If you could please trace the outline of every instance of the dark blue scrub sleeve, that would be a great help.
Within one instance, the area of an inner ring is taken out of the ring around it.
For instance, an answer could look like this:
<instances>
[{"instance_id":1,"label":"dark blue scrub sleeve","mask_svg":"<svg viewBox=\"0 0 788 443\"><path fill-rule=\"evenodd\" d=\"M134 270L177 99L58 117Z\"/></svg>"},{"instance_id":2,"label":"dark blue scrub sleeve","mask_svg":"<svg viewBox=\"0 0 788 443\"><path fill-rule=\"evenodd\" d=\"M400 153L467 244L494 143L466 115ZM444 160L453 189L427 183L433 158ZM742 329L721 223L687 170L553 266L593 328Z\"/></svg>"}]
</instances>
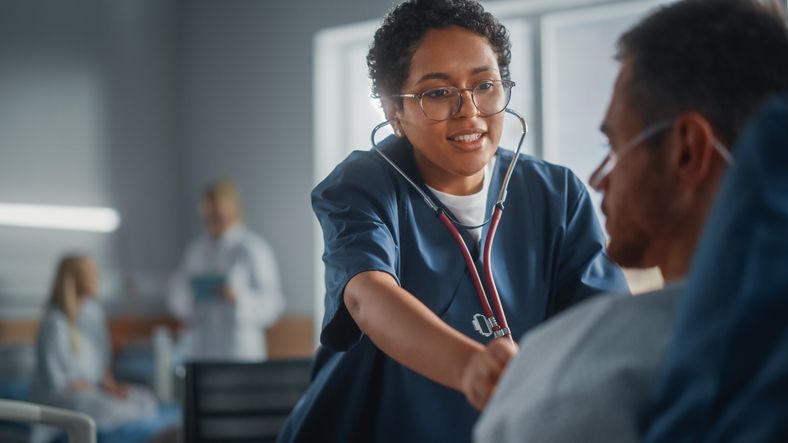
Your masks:
<instances>
[{"instance_id":1,"label":"dark blue scrub sleeve","mask_svg":"<svg viewBox=\"0 0 788 443\"><path fill-rule=\"evenodd\" d=\"M604 242L605 236L595 214L592 201L585 187L574 174L569 173L568 179L571 183L567 188L569 194L567 198L568 209L563 238L560 243L558 287L555 300L557 304L556 311L560 311L578 302L598 293L611 292L624 295L629 293L628 286L621 271L607 256Z\"/></svg>"},{"instance_id":2,"label":"dark blue scrub sleeve","mask_svg":"<svg viewBox=\"0 0 788 443\"><path fill-rule=\"evenodd\" d=\"M380 271L388 273L398 280L399 246L395 240L398 236L396 199L388 198L395 186L381 163L373 157L357 161L358 153L354 153L334 170L312 193L313 208L323 230L324 246L323 260L325 264L325 312L321 342L336 351L346 350L361 338L361 332L347 310L343 298L345 286L355 275L367 271Z\"/></svg>"}]
</instances>

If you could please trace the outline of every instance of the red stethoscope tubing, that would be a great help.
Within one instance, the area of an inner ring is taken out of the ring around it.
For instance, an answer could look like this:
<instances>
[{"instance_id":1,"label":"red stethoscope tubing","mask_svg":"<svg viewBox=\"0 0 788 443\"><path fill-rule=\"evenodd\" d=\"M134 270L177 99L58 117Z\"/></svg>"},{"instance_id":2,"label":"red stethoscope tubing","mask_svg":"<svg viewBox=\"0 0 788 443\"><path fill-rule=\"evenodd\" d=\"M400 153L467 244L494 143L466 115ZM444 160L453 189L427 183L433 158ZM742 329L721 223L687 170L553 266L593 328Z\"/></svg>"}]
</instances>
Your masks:
<instances>
[{"instance_id":1,"label":"red stethoscope tubing","mask_svg":"<svg viewBox=\"0 0 788 443\"><path fill-rule=\"evenodd\" d=\"M486 279L488 283L488 288L490 292L497 318L500 323L500 329L504 330L504 335L511 337L511 333L508 324L492 272L492 266L491 251L497 228L503 212L503 205L499 203L495 207L492 220L488 231L488 235L486 239L483 257L485 268ZM493 331L497 330L493 327Z\"/></svg>"},{"instance_id":2,"label":"red stethoscope tubing","mask_svg":"<svg viewBox=\"0 0 788 443\"><path fill-rule=\"evenodd\" d=\"M494 315L486 292L469 250L459 231L443 210L439 211L438 217L452 235L456 242L464 258L485 316L491 324L491 329L496 338L505 336L511 338L511 334L492 274L491 257L491 251L495 233L503 211L503 205L496 205L487 234L484 251L484 268L486 280L495 311Z\"/></svg>"},{"instance_id":3,"label":"red stethoscope tubing","mask_svg":"<svg viewBox=\"0 0 788 443\"><path fill-rule=\"evenodd\" d=\"M491 306L472 257L465 242L455 224L441 207L437 206L415 182L378 148L375 139L375 135L379 129L391 123L389 120L377 125L372 131L371 139L374 150L402 176L421 196L425 202L436 214L452 235L462 253L474 285L488 325L494 338L507 337L512 340L511 334L497 288L493 278L491 260L491 253L494 237L503 212L504 202L506 198L509 180L512 174L515 163L520 153L524 139L527 133L527 125L524 118L516 112L507 107L504 111L516 117L520 122L523 129L518 144L503 181L499 197L492 214L483 252L483 257L485 276L493 306ZM493 307L497 315L493 314Z\"/></svg>"}]
</instances>

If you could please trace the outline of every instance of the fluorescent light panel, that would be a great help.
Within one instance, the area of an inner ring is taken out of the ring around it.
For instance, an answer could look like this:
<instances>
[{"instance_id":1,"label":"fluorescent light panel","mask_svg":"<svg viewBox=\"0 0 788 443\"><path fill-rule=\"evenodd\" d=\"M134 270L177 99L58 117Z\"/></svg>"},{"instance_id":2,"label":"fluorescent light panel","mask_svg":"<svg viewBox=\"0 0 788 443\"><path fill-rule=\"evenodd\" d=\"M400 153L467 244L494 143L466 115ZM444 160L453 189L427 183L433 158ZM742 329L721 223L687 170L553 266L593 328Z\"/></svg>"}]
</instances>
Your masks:
<instances>
[{"instance_id":1,"label":"fluorescent light panel","mask_svg":"<svg viewBox=\"0 0 788 443\"><path fill-rule=\"evenodd\" d=\"M24 227L100 232L111 232L117 229L120 219L118 212L112 208L79 206L34 205L28 204L0 203L0 225Z\"/></svg>"}]
</instances>

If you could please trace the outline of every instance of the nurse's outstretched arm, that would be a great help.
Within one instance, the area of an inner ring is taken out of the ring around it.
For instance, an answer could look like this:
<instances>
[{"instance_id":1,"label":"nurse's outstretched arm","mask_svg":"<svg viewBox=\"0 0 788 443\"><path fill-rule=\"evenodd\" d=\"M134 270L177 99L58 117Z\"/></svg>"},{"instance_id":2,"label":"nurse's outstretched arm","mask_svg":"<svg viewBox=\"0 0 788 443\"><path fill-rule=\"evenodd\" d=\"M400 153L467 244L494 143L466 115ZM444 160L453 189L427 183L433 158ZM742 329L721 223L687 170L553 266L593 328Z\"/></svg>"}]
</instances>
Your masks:
<instances>
[{"instance_id":1,"label":"nurse's outstretched arm","mask_svg":"<svg viewBox=\"0 0 788 443\"><path fill-rule=\"evenodd\" d=\"M494 340L485 347L449 326L414 296L400 287L391 275L378 271L368 271L355 275L345 287L343 298L348 311L361 330L385 353L399 363L436 382L464 393L471 404L478 409L482 409L490 397L507 363L516 353L516 346L508 339Z\"/></svg>"}]
</instances>

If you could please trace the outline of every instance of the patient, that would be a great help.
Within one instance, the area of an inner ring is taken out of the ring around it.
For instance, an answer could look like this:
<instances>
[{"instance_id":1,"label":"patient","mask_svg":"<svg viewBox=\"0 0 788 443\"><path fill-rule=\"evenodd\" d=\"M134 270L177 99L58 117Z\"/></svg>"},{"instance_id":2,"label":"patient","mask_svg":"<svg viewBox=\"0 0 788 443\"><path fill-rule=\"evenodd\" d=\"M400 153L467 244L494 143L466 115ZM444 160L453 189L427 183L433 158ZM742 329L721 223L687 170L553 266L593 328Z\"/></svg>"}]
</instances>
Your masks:
<instances>
[{"instance_id":1,"label":"patient","mask_svg":"<svg viewBox=\"0 0 788 443\"><path fill-rule=\"evenodd\" d=\"M150 391L140 386L127 385L116 381L110 370L110 342L105 317L101 307L95 300L98 287L97 265L87 256L69 256L62 259L58 267L49 302L39 329L36 345L36 366L31 387L31 401L83 412L95 419L100 440L116 442L122 437L111 432L131 424L137 424L134 428L135 441L145 441L178 422L176 416L160 418L157 402ZM41 429L37 429L37 440L47 440L41 436Z\"/></svg>"},{"instance_id":2,"label":"patient","mask_svg":"<svg viewBox=\"0 0 788 443\"><path fill-rule=\"evenodd\" d=\"M641 440L641 422L652 402L652 394L674 323L676 302L682 297L685 276L722 177L732 159L729 149L736 143L743 125L762 101L773 93L788 89L788 34L779 16L750 0L684 0L662 7L619 38L617 59L622 63L602 129L612 145L609 155L593 175L590 184L605 195L602 205L610 238L609 255L622 266L633 267L659 266L668 285L662 290L632 298L600 297L563 314L521 338L519 355L511 362L474 431L475 441L606 442L632 442Z\"/></svg>"},{"instance_id":3,"label":"patient","mask_svg":"<svg viewBox=\"0 0 788 443\"><path fill-rule=\"evenodd\" d=\"M675 335L667 351L659 388L658 403L644 440L648 443L705 442L788 442L788 290L788 142L788 94L772 100L760 110L743 135L737 154L735 166L726 177L702 238L689 275L686 295L679 306Z\"/></svg>"}]
</instances>

